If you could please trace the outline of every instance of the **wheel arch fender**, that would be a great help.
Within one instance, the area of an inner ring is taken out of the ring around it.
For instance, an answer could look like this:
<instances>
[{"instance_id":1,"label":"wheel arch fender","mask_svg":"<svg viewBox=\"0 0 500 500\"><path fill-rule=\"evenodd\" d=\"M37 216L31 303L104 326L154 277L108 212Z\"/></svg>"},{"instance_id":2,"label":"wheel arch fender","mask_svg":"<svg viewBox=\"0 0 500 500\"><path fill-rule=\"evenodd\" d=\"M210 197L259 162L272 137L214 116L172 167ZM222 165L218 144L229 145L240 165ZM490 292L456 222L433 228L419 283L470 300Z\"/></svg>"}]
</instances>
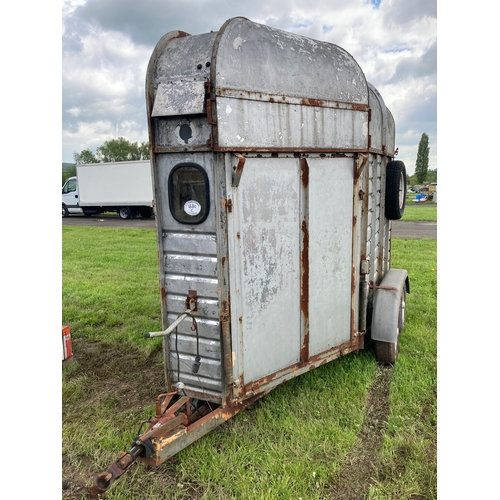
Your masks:
<instances>
[{"instance_id":1,"label":"wheel arch fender","mask_svg":"<svg viewBox=\"0 0 500 500\"><path fill-rule=\"evenodd\" d=\"M374 289L371 329L371 339L373 340L393 343L397 341L398 335L398 328L399 310L403 289L410 293L409 279L407 270L401 269L395 269L391 268L385 275L379 286Z\"/></svg>"}]
</instances>

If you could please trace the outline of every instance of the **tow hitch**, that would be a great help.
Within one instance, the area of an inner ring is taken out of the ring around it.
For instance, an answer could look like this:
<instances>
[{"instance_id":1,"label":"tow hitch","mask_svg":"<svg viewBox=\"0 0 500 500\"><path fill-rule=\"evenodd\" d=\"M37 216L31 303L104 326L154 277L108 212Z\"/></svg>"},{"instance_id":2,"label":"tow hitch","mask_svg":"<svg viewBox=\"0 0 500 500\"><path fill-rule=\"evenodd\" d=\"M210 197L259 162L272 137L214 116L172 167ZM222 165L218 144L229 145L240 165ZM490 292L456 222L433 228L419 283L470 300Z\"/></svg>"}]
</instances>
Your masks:
<instances>
[{"instance_id":1,"label":"tow hitch","mask_svg":"<svg viewBox=\"0 0 500 500\"><path fill-rule=\"evenodd\" d=\"M121 457L109 466L107 470L97 475L93 486L89 492L91 498L97 498L108 490L114 482L126 472L139 460L153 466L159 465L248 406L266 393L259 394L236 406L223 408L205 401L194 399L180 394L177 391L158 395L156 402L156 413L152 419L141 424L138 435L128 452L122 453ZM146 432L140 434L142 427L149 422Z\"/></svg>"}]
</instances>

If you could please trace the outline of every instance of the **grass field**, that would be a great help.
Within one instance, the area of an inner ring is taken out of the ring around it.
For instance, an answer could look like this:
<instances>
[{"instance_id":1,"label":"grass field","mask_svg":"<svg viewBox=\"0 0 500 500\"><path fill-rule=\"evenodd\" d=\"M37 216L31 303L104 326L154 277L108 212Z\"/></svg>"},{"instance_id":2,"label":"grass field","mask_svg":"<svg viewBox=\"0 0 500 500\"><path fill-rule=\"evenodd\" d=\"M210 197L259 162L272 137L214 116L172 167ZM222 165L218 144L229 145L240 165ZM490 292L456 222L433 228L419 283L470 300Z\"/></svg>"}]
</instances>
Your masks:
<instances>
[{"instance_id":1,"label":"grass field","mask_svg":"<svg viewBox=\"0 0 500 500\"><path fill-rule=\"evenodd\" d=\"M140 463L114 484L105 497L112 500L209 499L335 499L420 500L437 498L436 431L436 342L437 244L435 240L394 240L392 266L408 269L412 289L407 299L407 324L401 339L400 355L394 368L379 367L370 349L349 355L283 384L262 399L157 468L150 468ZM119 457L119 452L128 450L141 422L153 416L155 397L165 389L160 339L144 339L144 332L157 330L161 327L155 231L64 226L63 231L63 282L62 309L63 323L71 326L75 362L63 367L62 379L63 401L62 451L63 455L63 500L87 499L86 489L92 485L94 477Z\"/></svg>"},{"instance_id":2,"label":"grass field","mask_svg":"<svg viewBox=\"0 0 500 500\"><path fill-rule=\"evenodd\" d=\"M401 220L406 221L433 221L437 222L437 204L429 203L413 203L407 200L403 216Z\"/></svg>"}]
</instances>

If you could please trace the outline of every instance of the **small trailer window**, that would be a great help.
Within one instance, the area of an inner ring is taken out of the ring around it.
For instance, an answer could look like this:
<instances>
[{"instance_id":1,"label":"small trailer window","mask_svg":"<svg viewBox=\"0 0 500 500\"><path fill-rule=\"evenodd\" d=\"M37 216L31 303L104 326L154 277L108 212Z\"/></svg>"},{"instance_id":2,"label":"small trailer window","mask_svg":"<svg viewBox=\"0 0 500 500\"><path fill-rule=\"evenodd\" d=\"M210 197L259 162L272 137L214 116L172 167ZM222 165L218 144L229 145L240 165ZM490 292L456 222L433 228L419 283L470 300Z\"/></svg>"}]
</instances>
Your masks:
<instances>
[{"instance_id":1,"label":"small trailer window","mask_svg":"<svg viewBox=\"0 0 500 500\"><path fill-rule=\"evenodd\" d=\"M185 163L175 166L170 174L168 183L169 201L170 210L173 216L178 222L188 224L199 224L206 220L209 212L209 189L207 173L198 165L191 163Z\"/></svg>"}]
</instances>

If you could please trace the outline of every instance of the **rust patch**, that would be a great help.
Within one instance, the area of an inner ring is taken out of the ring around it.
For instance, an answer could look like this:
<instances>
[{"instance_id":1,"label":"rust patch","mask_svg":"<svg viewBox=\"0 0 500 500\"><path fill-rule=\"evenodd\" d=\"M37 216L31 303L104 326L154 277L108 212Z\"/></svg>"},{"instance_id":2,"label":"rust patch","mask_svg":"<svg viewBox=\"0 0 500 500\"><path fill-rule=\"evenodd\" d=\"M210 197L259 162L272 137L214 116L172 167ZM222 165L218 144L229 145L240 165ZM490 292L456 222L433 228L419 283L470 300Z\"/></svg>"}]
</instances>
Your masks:
<instances>
[{"instance_id":1,"label":"rust patch","mask_svg":"<svg viewBox=\"0 0 500 500\"><path fill-rule=\"evenodd\" d=\"M166 291L164 286L161 286L161 296L162 302L165 302L166 300Z\"/></svg>"},{"instance_id":2,"label":"rust patch","mask_svg":"<svg viewBox=\"0 0 500 500\"><path fill-rule=\"evenodd\" d=\"M242 392L248 396L251 394L260 394L260 390L268 384L278 379L282 379L280 383L291 379L297 376L296 372L301 369L305 369L309 371L328 363L339 357L346 355L359 349L358 344L357 338L332 348L322 353L312 356L306 360L287 367L272 373L256 381L253 381L246 385L242 385Z\"/></svg>"},{"instance_id":3,"label":"rust patch","mask_svg":"<svg viewBox=\"0 0 500 500\"><path fill-rule=\"evenodd\" d=\"M308 329L309 307L309 233L305 219L302 223L302 236L303 244L301 254L301 287L300 306L303 317L305 333L301 347L300 356L301 361L304 362L309 359L309 334Z\"/></svg>"},{"instance_id":4,"label":"rust patch","mask_svg":"<svg viewBox=\"0 0 500 500\"><path fill-rule=\"evenodd\" d=\"M324 103L323 102L323 101L319 99L305 98L301 100L301 105L311 106L315 106L322 107Z\"/></svg>"},{"instance_id":5,"label":"rust patch","mask_svg":"<svg viewBox=\"0 0 500 500\"><path fill-rule=\"evenodd\" d=\"M306 188L308 187L309 177L309 167L306 159L305 158L301 158L300 162L301 174L301 179L303 187Z\"/></svg>"},{"instance_id":6,"label":"rust patch","mask_svg":"<svg viewBox=\"0 0 500 500\"><path fill-rule=\"evenodd\" d=\"M308 301L309 295L309 234L307 224L305 220L302 223L302 228L303 246L301 254L302 271L301 288L301 297L300 301L301 305L301 310L307 320L309 313Z\"/></svg>"},{"instance_id":7,"label":"rust patch","mask_svg":"<svg viewBox=\"0 0 500 500\"><path fill-rule=\"evenodd\" d=\"M358 111L370 111L368 106L363 104L352 104L352 109Z\"/></svg>"},{"instance_id":8,"label":"rust patch","mask_svg":"<svg viewBox=\"0 0 500 500\"><path fill-rule=\"evenodd\" d=\"M309 332L307 332L304 337L302 345L301 344L300 357L301 361L307 361L309 358Z\"/></svg>"}]
</instances>

